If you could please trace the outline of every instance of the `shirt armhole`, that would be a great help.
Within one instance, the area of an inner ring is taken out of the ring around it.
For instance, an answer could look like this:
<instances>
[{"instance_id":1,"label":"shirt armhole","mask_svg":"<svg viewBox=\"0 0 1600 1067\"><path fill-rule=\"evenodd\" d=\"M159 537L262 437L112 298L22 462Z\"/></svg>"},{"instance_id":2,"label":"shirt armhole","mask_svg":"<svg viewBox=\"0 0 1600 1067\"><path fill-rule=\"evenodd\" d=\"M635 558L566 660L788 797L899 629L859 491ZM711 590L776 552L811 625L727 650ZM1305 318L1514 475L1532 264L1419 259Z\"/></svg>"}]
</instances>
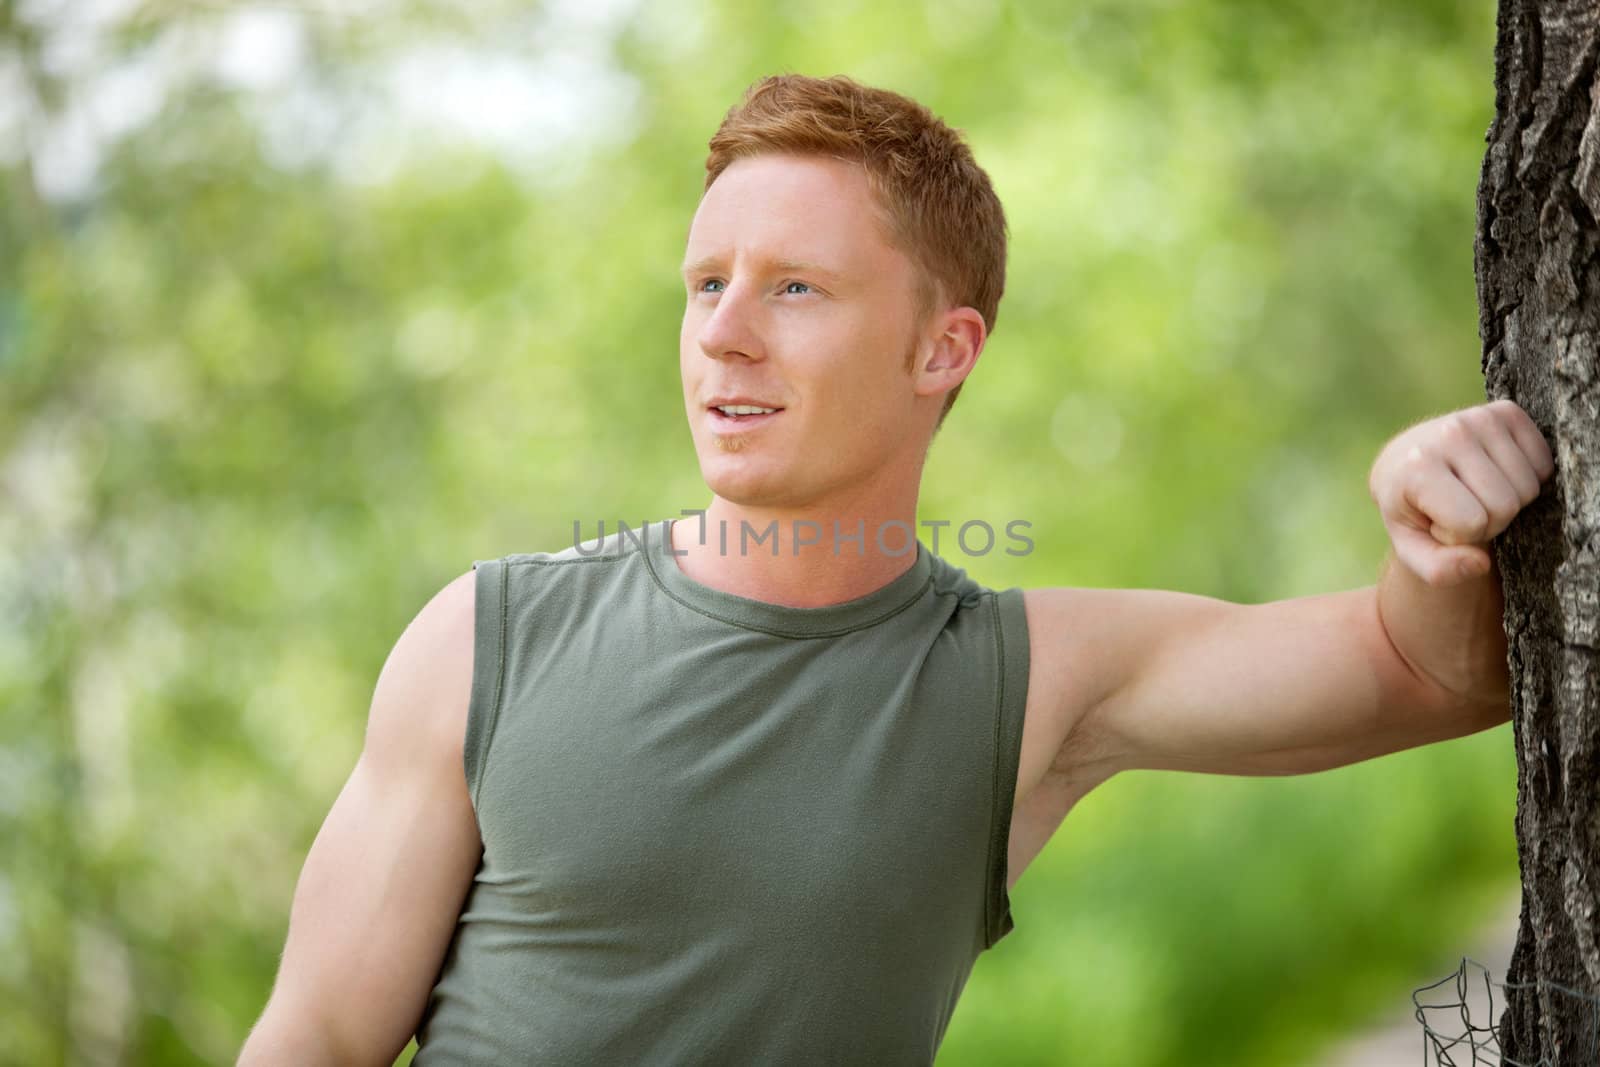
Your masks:
<instances>
[{"instance_id":1,"label":"shirt armhole","mask_svg":"<svg viewBox=\"0 0 1600 1067\"><path fill-rule=\"evenodd\" d=\"M505 665L508 566L503 559L473 562L475 585L474 654L471 688L463 751L464 769L474 809L478 806L479 789L499 710Z\"/></svg>"},{"instance_id":2,"label":"shirt armhole","mask_svg":"<svg viewBox=\"0 0 1600 1067\"><path fill-rule=\"evenodd\" d=\"M994 734L993 812L991 821L990 866L986 913L985 949L990 948L1014 929L1008 889L1008 847L1028 687L1030 646L1022 589L1014 587L996 593L992 599L996 648L996 692Z\"/></svg>"}]
</instances>

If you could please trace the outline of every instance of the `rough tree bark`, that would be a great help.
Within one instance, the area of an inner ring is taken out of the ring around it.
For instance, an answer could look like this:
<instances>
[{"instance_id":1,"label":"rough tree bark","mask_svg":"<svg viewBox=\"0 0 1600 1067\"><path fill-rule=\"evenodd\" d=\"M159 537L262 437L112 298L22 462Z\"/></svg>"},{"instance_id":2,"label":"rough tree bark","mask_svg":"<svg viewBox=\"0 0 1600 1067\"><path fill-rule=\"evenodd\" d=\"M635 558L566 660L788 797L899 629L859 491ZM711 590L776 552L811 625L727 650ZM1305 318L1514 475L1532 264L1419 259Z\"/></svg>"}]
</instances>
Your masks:
<instances>
[{"instance_id":1,"label":"rough tree bark","mask_svg":"<svg viewBox=\"0 0 1600 1067\"><path fill-rule=\"evenodd\" d=\"M1543 493L1494 543L1504 586L1518 777L1517 834L1523 885L1522 923L1506 980L1507 1005L1497 1034L1505 1063L1594 1066L1600 974L1600 652L1600 213L1600 3L1595 0L1500 0L1495 58L1495 111L1479 188L1476 263L1487 399L1512 398L1541 426L1557 458L1556 491Z\"/></svg>"}]
</instances>

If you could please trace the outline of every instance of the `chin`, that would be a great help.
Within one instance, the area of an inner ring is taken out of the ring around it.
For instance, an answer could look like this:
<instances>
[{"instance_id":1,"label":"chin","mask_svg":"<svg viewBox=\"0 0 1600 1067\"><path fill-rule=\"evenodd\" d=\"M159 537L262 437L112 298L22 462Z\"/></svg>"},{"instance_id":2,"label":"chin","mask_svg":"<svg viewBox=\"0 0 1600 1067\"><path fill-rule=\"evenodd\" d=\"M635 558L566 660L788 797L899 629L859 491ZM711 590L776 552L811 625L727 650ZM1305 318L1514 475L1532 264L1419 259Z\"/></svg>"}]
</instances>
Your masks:
<instances>
[{"instance_id":1,"label":"chin","mask_svg":"<svg viewBox=\"0 0 1600 1067\"><path fill-rule=\"evenodd\" d=\"M792 479L770 469L759 470L752 464L741 464L736 457L719 452L708 462L702 461L701 467L702 477L708 488L720 498L730 503L745 506L759 506L779 504L785 498L791 495Z\"/></svg>"}]
</instances>

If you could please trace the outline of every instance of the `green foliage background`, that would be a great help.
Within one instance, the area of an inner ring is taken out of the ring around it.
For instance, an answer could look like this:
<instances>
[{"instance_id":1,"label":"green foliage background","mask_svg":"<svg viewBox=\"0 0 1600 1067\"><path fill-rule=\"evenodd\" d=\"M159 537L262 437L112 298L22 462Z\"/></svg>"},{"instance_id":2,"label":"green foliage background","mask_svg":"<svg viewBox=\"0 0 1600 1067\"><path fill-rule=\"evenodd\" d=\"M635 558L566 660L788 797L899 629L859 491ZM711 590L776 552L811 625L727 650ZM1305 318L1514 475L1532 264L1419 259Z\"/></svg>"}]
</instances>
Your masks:
<instances>
[{"instance_id":1,"label":"green foliage background","mask_svg":"<svg viewBox=\"0 0 1600 1067\"><path fill-rule=\"evenodd\" d=\"M933 448L922 500L923 517L1031 521L1032 556L952 557L987 585L1159 586L1254 603L1372 584L1387 543L1364 480L1381 443L1411 421L1483 400L1472 276L1475 183L1492 102L1493 5L1129 0L793 5L681 2L456 6L375 2L293 7L133 6L95 29L71 3L0 3L0 926L0 1059L21 1064L230 1062L270 991L299 864L360 749L370 691L392 642L431 594L477 559L568 545L573 521L658 518L706 502L682 412L674 349L683 296L675 271L701 182L705 140L748 83L776 70L846 74L916 96L967 134L1009 211L1013 253L997 333ZM1408 1006L1415 977L1452 969L1476 925L1516 886L1513 751L1507 728L1301 779L1126 774L1085 799L1013 893L1017 931L980 960L947 1037L940 1063L1300 1065L1337 1034ZM452 97L525 108L482 136L417 106ZM221 61L289 40L295 60L275 68Z\"/></svg>"}]
</instances>

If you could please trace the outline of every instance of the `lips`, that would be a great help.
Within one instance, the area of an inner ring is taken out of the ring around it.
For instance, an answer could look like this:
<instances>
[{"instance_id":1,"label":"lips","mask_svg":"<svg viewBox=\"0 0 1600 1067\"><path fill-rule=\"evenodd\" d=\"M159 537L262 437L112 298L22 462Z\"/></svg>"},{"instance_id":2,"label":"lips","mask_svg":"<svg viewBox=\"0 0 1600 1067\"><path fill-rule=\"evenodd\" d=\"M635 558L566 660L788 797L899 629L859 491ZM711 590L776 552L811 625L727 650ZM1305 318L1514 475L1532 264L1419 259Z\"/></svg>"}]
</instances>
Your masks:
<instances>
[{"instance_id":1,"label":"lips","mask_svg":"<svg viewBox=\"0 0 1600 1067\"><path fill-rule=\"evenodd\" d=\"M742 432L768 424L783 414L782 408L769 413L746 415L727 415L713 407L707 409L708 422L713 430L719 432Z\"/></svg>"},{"instance_id":2,"label":"lips","mask_svg":"<svg viewBox=\"0 0 1600 1067\"><path fill-rule=\"evenodd\" d=\"M743 395L717 395L705 404L709 408L728 406L749 406L782 409L782 405L764 400Z\"/></svg>"}]
</instances>

